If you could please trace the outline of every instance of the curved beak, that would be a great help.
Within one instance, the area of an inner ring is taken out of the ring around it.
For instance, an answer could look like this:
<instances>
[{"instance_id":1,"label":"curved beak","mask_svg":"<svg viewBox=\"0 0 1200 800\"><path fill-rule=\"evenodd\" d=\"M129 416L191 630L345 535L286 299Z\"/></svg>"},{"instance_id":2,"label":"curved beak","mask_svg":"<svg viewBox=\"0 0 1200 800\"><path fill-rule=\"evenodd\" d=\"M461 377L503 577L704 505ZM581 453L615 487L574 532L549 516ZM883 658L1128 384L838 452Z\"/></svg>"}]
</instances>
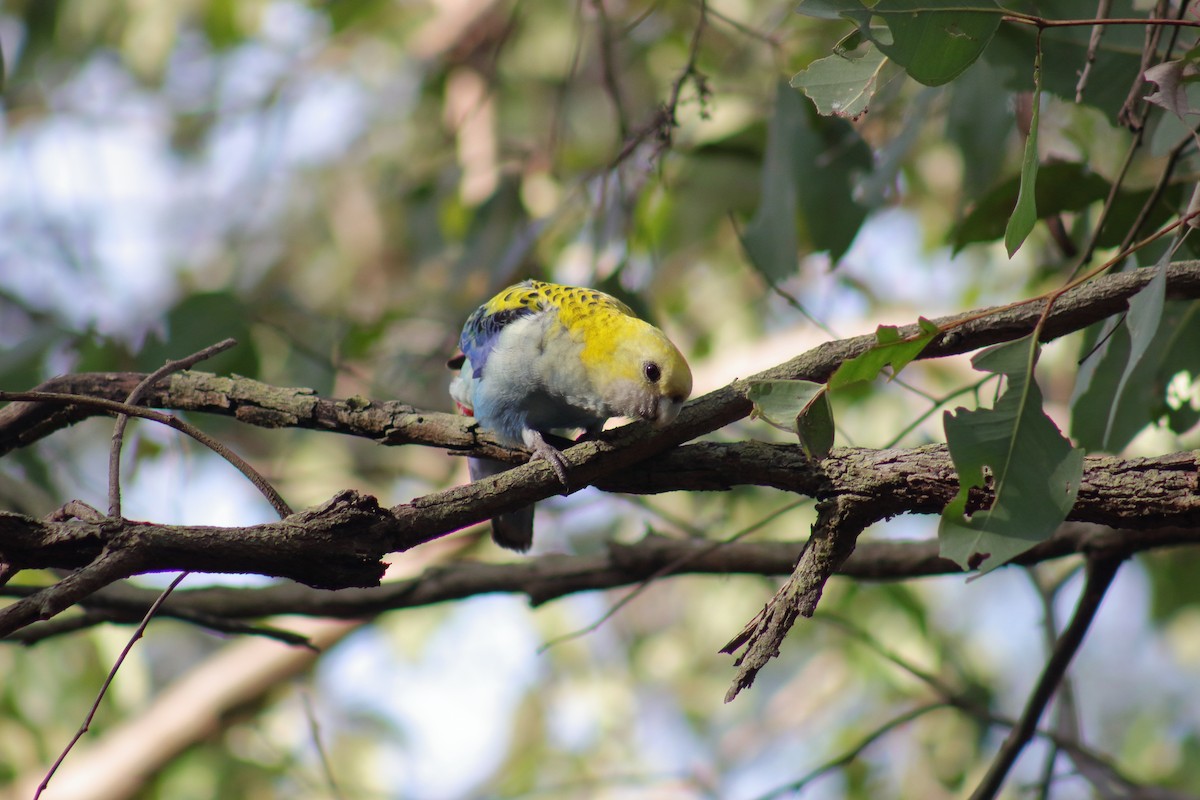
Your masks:
<instances>
[{"instance_id":1,"label":"curved beak","mask_svg":"<svg viewBox=\"0 0 1200 800\"><path fill-rule=\"evenodd\" d=\"M684 403L684 399L680 398L673 398L669 396L664 396L659 398L654 408L653 416L648 417L656 427L665 427L673 422L677 417Z\"/></svg>"}]
</instances>

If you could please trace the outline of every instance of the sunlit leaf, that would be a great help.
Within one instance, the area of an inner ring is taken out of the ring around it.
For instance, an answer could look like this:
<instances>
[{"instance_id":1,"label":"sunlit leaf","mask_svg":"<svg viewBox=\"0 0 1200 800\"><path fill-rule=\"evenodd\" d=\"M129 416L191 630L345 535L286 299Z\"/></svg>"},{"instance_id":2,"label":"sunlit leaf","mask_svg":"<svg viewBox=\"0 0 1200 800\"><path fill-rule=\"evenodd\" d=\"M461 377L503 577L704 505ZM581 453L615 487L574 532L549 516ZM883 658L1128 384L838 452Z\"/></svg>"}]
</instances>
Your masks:
<instances>
[{"instance_id":1,"label":"sunlit leaf","mask_svg":"<svg viewBox=\"0 0 1200 800\"><path fill-rule=\"evenodd\" d=\"M832 115L855 119L867 111L869 103L876 89L879 76L887 58L875 47L868 45L863 53L856 57L836 53L816 61L794 76L789 85L802 90L814 103L821 114L828 116Z\"/></svg>"},{"instance_id":2,"label":"sunlit leaf","mask_svg":"<svg viewBox=\"0 0 1200 800\"><path fill-rule=\"evenodd\" d=\"M799 380L751 381L748 396L754 405L752 417L761 419L774 427L797 435L802 448L810 458L821 459L827 455L832 447L835 433L832 409L825 384Z\"/></svg>"},{"instance_id":3,"label":"sunlit leaf","mask_svg":"<svg viewBox=\"0 0 1200 800\"><path fill-rule=\"evenodd\" d=\"M946 411L944 422L947 441L960 481L960 490L944 511L939 526L940 553L964 567L976 567L985 572L1001 565L1050 536L1064 520L1074 504L1082 474L1083 450L1073 447L1042 409L1042 397L1032 373L1031 342L1028 337L981 351L971 362L977 370L1004 375L1007 385L992 409ZM995 498L990 508L966 515L969 489L990 484Z\"/></svg>"},{"instance_id":4,"label":"sunlit leaf","mask_svg":"<svg viewBox=\"0 0 1200 800\"><path fill-rule=\"evenodd\" d=\"M775 427L788 432L796 432L796 419L813 400L816 396L824 391L825 384L800 380L776 380L774 381L751 381L748 393L748 397L754 405L753 417L761 419Z\"/></svg>"},{"instance_id":5,"label":"sunlit leaf","mask_svg":"<svg viewBox=\"0 0 1200 800\"><path fill-rule=\"evenodd\" d=\"M211 45L218 50L227 49L239 43L243 39L244 34L239 23L239 4L237 0L211 0L205 5L202 19L204 31Z\"/></svg>"},{"instance_id":6,"label":"sunlit leaf","mask_svg":"<svg viewBox=\"0 0 1200 800\"><path fill-rule=\"evenodd\" d=\"M990 0L882 0L870 7L850 0L803 0L797 8L798 13L823 18L844 18L854 21L863 33L875 43L883 53L900 65L917 81L933 86L950 82L978 59L991 40L1000 24L1001 14L999 7ZM872 17L883 18L891 37L884 37L871 27Z\"/></svg>"},{"instance_id":7,"label":"sunlit leaf","mask_svg":"<svg viewBox=\"0 0 1200 800\"><path fill-rule=\"evenodd\" d=\"M874 380L885 366L891 366L894 376L916 357L939 332L938 326L921 316L918 322L921 333L915 337L901 338L895 326L879 326L876 332L877 344L864 353L841 364L830 378L828 384L831 389L842 387L855 382Z\"/></svg>"}]
</instances>

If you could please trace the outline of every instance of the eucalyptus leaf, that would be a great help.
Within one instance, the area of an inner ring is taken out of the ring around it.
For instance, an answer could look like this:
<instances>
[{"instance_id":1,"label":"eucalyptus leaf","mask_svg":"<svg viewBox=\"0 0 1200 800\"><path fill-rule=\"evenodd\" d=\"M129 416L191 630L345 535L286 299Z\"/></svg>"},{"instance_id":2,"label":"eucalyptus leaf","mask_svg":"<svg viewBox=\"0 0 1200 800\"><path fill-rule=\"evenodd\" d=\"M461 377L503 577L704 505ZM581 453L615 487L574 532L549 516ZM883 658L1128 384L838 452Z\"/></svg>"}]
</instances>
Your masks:
<instances>
[{"instance_id":1,"label":"eucalyptus leaf","mask_svg":"<svg viewBox=\"0 0 1200 800\"><path fill-rule=\"evenodd\" d=\"M868 44L864 52L855 57L838 53L817 60L792 78L790 85L803 91L813 102L822 115L856 119L868 111L868 105L876 89L877 82L887 58L878 49Z\"/></svg>"},{"instance_id":2,"label":"eucalyptus leaf","mask_svg":"<svg viewBox=\"0 0 1200 800\"><path fill-rule=\"evenodd\" d=\"M835 436L834 419L828 391L821 391L816 394L809 403L796 418L796 431L802 448L810 459L819 460L825 458L832 448Z\"/></svg>"},{"instance_id":3,"label":"eucalyptus leaf","mask_svg":"<svg viewBox=\"0 0 1200 800\"><path fill-rule=\"evenodd\" d=\"M1099 108L1113 120L1128 96L1131 81L1140 73L1145 34L1139 25L1111 25L1106 27L1094 54L1094 59L1082 97L1082 103ZM1041 32L1041 89L1075 103L1080 66L1088 59L1092 26L1049 27ZM1006 89L1017 92L1034 91L1030 67L1037 53L1038 31L1031 25L1007 24L999 28L983 55L984 59L1001 71ZM1036 3L1005 3L1006 7L1051 19L1092 19L1096 12L1095 0L1040 0ZM1134 0L1112 0L1108 15L1112 18L1145 17L1145 8L1135 4Z\"/></svg>"},{"instance_id":4,"label":"eucalyptus leaf","mask_svg":"<svg viewBox=\"0 0 1200 800\"><path fill-rule=\"evenodd\" d=\"M1168 397L1169 387L1177 375L1200 375L1200 314L1195 301L1166 303L1161 312L1161 318L1153 337L1134 365L1130 366L1133 334L1125 320L1115 316L1090 329L1082 344L1083 358L1070 401L1072 436L1088 451L1120 452L1144 427L1163 417L1172 431L1183 433L1200 421L1200 410Z\"/></svg>"},{"instance_id":5,"label":"eucalyptus leaf","mask_svg":"<svg viewBox=\"0 0 1200 800\"><path fill-rule=\"evenodd\" d=\"M893 371L892 378L915 358L940 331L937 325L922 316L918 322L920 332L916 337L901 338L895 326L878 326L876 333L876 343L872 348L856 357L842 363L830 378L828 384L831 389L843 387L856 382L874 380L883 368L890 365Z\"/></svg>"},{"instance_id":6,"label":"eucalyptus leaf","mask_svg":"<svg viewBox=\"0 0 1200 800\"><path fill-rule=\"evenodd\" d=\"M1040 119L1041 55L1040 48L1034 60L1034 88L1032 100L1032 111L1029 132L1026 140L1022 163L1019 191L1015 207L1005 230L1004 241L1006 250L1010 258L1016 252L1032 230L1038 218L1036 199L1036 186L1039 161L1038 144Z\"/></svg>"},{"instance_id":7,"label":"eucalyptus leaf","mask_svg":"<svg viewBox=\"0 0 1200 800\"><path fill-rule=\"evenodd\" d=\"M1090 170L1086 164L1075 162L1055 162L1041 166L1035 188L1035 207L1038 218L1046 218L1063 212L1080 211L1106 198L1111 187L1108 181ZM952 230L949 238L955 253L971 243L997 240L1005 235L1006 222L1016 206L1021 186L1021 177L1014 176L987 192Z\"/></svg>"},{"instance_id":8,"label":"eucalyptus leaf","mask_svg":"<svg viewBox=\"0 0 1200 800\"><path fill-rule=\"evenodd\" d=\"M850 246L868 210L854 200L853 186L873 166L870 149L850 124L841 119L820 117L808 101L785 83L777 87L775 113L770 122L762 173L762 192L759 207L741 235L741 242L753 266L772 284L795 275L800 254L826 250L836 262Z\"/></svg>"},{"instance_id":9,"label":"eucalyptus leaf","mask_svg":"<svg viewBox=\"0 0 1200 800\"><path fill-rule=\"evenodd\" d=\"M1106 445L1110 443L1118 408L1130 385L1130 380L1142 362L1158 332L1163 313L1166 294L1166 275L1171 251L1167 252L1160 261L1152 278L1129 302L1129 311L1124 320L1129 330L1130 342L1129 355L1117 385L1116 400L1112 405L1106 422L1104 440Z\"/></svg>"},{"instance_id":10,"label":"eucalyptus leaf","mask_svg":"<svg viewBox=\"0 0 1200 800\"><path fill-rule=\"evenodd\" d=\"M855 22L864 35L873 41L882 52L901 66L916 80L930 86L942 85L954 79L978 59L990 42L1000 24L1002 11L992 0L883 0L871 6L849 0L804 0L797 8L798 13L826 19L844 18ZM885 37L870 25L874 17L882 18L890 35Z\"/></svg>"},{"instance_id":11,"label":"eucalyptus leaf","mask_svg":"<svg viewBox=\"0 0 1200 800\"><path fill-rule=\"evenodd\" d=\"M1003 375L1007 385L992 409L946 411L944 423L949 450L959 476L960 490L944 510L939 527L940 553L963 567L990 571L1052 535L1073 507L1082 475L1083 451L1072 446L1042 409L1042 396L1032 373L1036 345L1028 337L981 351L971 362L977 370ZM990 483L994 497L991 507L967 515L970 490Z\"/></svg>"},{"instance_id":12,"label":"eucalyptus leaf","mask_svg":"<svg viewBox=\"0 0 1200 800\"><path fill-rule=\"evenodd\" d=\"M747 397L754 403L753 417L762 419L769 424L779 429L793 433L797 432L797 417L804 412L818 395L824 393L825 384L801 380L776 380L772 381L751 381Z\"/></svg>"}]
</instances>

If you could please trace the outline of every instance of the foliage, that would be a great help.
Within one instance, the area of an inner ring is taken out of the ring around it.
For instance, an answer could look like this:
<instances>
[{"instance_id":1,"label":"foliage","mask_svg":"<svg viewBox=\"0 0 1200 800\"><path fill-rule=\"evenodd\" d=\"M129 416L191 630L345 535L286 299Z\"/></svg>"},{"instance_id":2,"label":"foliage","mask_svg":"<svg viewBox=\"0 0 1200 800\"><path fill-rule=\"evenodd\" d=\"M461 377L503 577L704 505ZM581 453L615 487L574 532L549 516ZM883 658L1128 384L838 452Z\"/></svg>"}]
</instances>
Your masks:
<instances>
[{"instance_id":1,"label":"foliage","mask_svg":"<svg viewBox=\"0 0 1200 800\"><path fill-rule=\"evenodd\" d=\"M480 596L350 623L272 618L155 620L116 677L89 732L55 781L68 797L72 760L88 758L87 797L785 796L793 788L831 797L959 797L979 784L1018 716L1082 582L1078 560L996 569L1064 529L1089 455L1155 456L1196 449L1200 406L1200 320L1194 295L1167 289L1165 266L1198 255L1188 216L1195 210L1197 42L1191 11L1113 0L1106 16L1138 23L1095 26L1096 3L917 0L640 4L601 0L456 3L16 0L0 8L4 132L0 165L0 391L22 391L63 372L149 372L231 335L240 343L201 368L347 399L356 407L397 399L429 412L449 410L446 364L466 314L494 290L526 275L595 286L617 295L667 330L690 358L700 392L738 385L757 412L706 437L711 442L800 442L813 472L832 471L847 444L883 455L946 441L962 482L937 507L870 527L863 542L939 538L942 553L988 576L834 580L818 589L824 621L797 624L751 691L722 706L730 661L715 651L763 606L777 582L760 574L657 578L633 594L580 591L532 610L515 597ZM1115 785L1196 791L1200 711L1194 693L1200 596L1187 578L1193 551L1162 550L1125 564L1068 679L1062 700L1016 768L1008 796L1086 796L1100 776ZM584 558L654 536L795 543L829 522L829 496L741 484L728 491L639 496L587 492L540 505L536 556ZM36 647L0 649L0 784L25 797L69 740L130 632L95 607L39 623ZM243 413L185 417L255 465L296 509L314 506L351 487L393 506L466 481L464 466L437 447L392 447ZM159 523L235 526L272 520L270 509L228 465L158 425L134 421L125 445L124 516ZM6 453L0 461L0 510L43 517L76 497L103 508L110 423L98 418ZM968 334L975 319L935 325L939 315L1037 298L1049 318L1062 287L1157 264L1162 268L1127 305L1112 302L1089 330L1041 346L1014 327L971 359L921 357ZM475 528L392 557L391 580L501 559ZM807 381L757 374L841 335L874 331L832 369ZM172 750L162 729L141 738L147 773L89 748L161 719L201 719ZM50 571L21 571L4 590L12 598L58 580ZM327 648L322 657L269 639L293 629ZM239 667L201 674L224 655Z\"/></svg>"}]
</instances>

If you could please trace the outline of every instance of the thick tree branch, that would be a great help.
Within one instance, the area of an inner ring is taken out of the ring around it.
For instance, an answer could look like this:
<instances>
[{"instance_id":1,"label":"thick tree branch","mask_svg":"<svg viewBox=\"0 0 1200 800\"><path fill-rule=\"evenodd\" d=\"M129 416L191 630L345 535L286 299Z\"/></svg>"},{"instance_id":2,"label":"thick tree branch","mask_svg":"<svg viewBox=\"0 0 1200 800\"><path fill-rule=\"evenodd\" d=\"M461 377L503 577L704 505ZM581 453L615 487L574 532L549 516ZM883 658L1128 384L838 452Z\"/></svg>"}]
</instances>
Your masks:
<instances>
[{"instance_id":1,"label":"thick tree branch","mask_svg":"<svg viewBox=\"0 0 1200 800\"><path fill-rule=\"evenodd\" d=\"M12 513L0 513L0 556L22 568L78 568L92 562L105 547L120 539L139 551L142 572L178 570L260 574L328 588L374 585L382 573L382 556L409 547L414 540L428 540L521 502L520 476L501 478L446 490L392 509L381 509L373 498L345 491L323 506L274 522L242 527L175 526L126 521L46 521ZM840 447L821 463L808 460L798 446L744 442L732 444L702 443L654 459L600 485L623 490L726 489L736 484L761 484L816 498L826 503L869 496L874 500L858 514L864 524L904 513L938 514L957 489L957 479L944 445L885 451ZM1197 491L1197 456L1190 452L1151 458L1088 457L1072 520L1145 530L1200 525L1200 495ZM990 502L990 494L981 490L972 497L981 508ZM537 463L510 472L542 469L554 481L550 468ZM434 516L422 520L425 509L433 509ZM595 442L571 450L583 452Z\"/></svg>"},{"instance_id":2,"label":"thick tree branch","mask_svg":"<svg viewBox=\"0 0 1200 800\"><path fill-rule=\"evenodd\" d=\"M349 588L338 591L317 589L289 582L263 587L239 588L224 587L178 590L157 614L222 630L237 631L236 622L286 614L347 619L366 619L388 611L452 601L487 593L523 594L537 605L571 594L637 584L675 564L671 574L739 574L779 576L791 573L804 542L733 542L714 550L711 542L651 536L632 545L611 545L606 553L586 556L546 555L508 563L458 562L430 569L418 577L369 588ZM1077 554L1129 555L1147 550L1200 545L1200 528L1173 528L1150 531L1114 530L1092 525L1068 523L1051 538L1016 558L1012 564L1026 566ZM955 563L939 557L937 541L867 541L862 541L834 574L860 581L900 581L962 572ZM105 621L131 623L138 621L160 592L122 584L108 586L79 601L86 611L106 614ZM33 586L0 587L0 596L23 597L37 591ZM45 638L36 625L10 638L24 642ZM46 632L46 636L74 629L64 622Z\"/></svg>"},{"instance_id":3,"label":"thick tree branch","mask_svg":"<svg viewBox=\"0 0 1200 800\"><path fill-rule=\"evenodd\" d=\"M399 402L378 402L359 397L337 400L317 397L311 389L278 387L241 377L226 377L186 371L150 391L144 402L151 407L232 416L244 422L268 428L295 427L322 430L374 439L386 444L421 444L512 460L517 458L467 419L446 413L424 411ZM958 355L1001 342L1014 340L1032 332L1045 304L1038 300L1019 305L973 311L934 320L949 331L931 342L919 357L925 359ZM1043 342L1055 339L1127 309L1127 301L1153 277L1154 268L1100 277L1061 296L1055 304L1043 330ZM38 440L59 429L101 412L81 407L55 408L37 404L15 403L0 410L0 455ZM750 413L746 380L740 380L691 402L668 432L671 439L682 442L717 429ZM751 378L824 380L844 361L860 354L876 343L873 333L823 344ZM122 401L146 375L139 373L84 373L57 377L39 386L39 390L88 395ZM1186 261L1168 266L1168 299L1200 298L1200 261ZM626 426L643 438L652 430L648 424ZM919 329L914 325L900 328L901 335L915 335Z\"/></svg>"},{"instance_id":4,"label":"thick tree branch","mask_svg":"<svg viewBox=\"0 0 1200 800\"><path fill-rule=\"evenodd\" d=\"M431 494L385 510L372 499L347 491L325 505L278 522L235 529L158 525L120 521L41 521L10 514L0 516L0 556L18 568L49 567L81 568L106 551L121 552L114 580L144 571L183 570L264 574L327 588L373 585L380 578L383 554L413 547L473 523L556 494L562 487L547 465L537 461L483 481ZM958 484L943 447L907 451L841 451L815 465L793 448L747 443L732 445L696 444L660 457L665 451L745 416L751 410L744 379L688 403L676 423L659 431L637 422L568 449L566 456L574 484L640 492L729 488L731 477L815 497L827 508L852 508L847 498L878 498L855 517L861 525L899 513L938 512ZM503 448L463 417L421 411L402 404L317 398L310 390L275 387L245 379L181 372L148 392L147 405L226 414L255 425L304 427L370 437L389 444L418 443L515 460L524 455ZM1196 525L1195 458L1190 454L1147 460L1091 459L1072 519L1145 528ZM944 331L920 356L926 358L956 354L1027 334L1037 325L1045 302L1037 301L937 320ZM1140 270L1097 279L1062 295L1045 321L1042 338L1051 339L1120 311L1155 271ZM0 455L96 412L90 407L16 403L0 410ZM871 335L827 343L754 377L824 380L839 364L871 347L876 339ZM41 387L124 399L145 377L139 373L64 376ZM1172 297L1200 297L1200 261L1169 266L1168 291ZM810 576L827 576L853 548L854 530L846 537L824 537L831 549L808 567ZM805 596L819 596L820 580L800 589ZM1156 493L1139 497L1137 486L1155 485ZM988 496L981 491L973 501L983 505ZM41 611L24 621L45 617Z\"/></svg>"}]
</instances>

